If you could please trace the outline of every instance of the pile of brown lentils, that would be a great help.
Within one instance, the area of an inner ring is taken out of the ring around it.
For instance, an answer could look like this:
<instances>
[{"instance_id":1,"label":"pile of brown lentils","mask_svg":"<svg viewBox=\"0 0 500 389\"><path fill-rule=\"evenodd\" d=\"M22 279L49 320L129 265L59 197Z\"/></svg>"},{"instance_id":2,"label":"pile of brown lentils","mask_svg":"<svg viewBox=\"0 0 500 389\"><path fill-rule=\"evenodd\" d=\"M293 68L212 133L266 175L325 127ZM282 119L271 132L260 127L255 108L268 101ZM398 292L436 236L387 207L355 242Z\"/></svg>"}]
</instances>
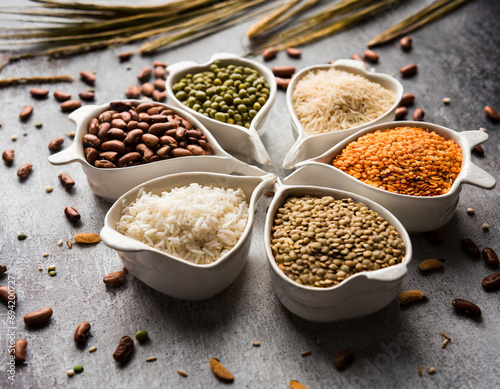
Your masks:
<instances>
[{"instance_id":1,"label":"pile of brown lentils","mask_svg":"<svg viewBox=\"0 0 500 389\"><path fill-rule=\"evenodd\" d=\"M351 198L336 200L332 196L316 197L305 195L300 197L289 197L275 215L271 239L271 247L279 268L292 280L300 284L313 287L331 287L338 284L350 276L359 272L377 270L401 263L405 253L405 246L397 230L377 213L361 203L355 203Z\"/></svg>"}]
</instances>

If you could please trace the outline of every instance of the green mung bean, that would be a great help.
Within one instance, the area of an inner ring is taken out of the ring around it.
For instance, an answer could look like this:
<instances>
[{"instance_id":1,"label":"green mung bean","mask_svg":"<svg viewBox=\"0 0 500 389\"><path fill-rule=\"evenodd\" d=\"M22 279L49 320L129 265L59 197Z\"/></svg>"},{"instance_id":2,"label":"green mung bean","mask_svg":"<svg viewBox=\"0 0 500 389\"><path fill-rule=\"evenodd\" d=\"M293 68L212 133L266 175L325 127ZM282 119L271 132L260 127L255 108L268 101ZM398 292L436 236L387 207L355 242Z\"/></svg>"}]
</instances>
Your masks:
<instances>
[{"instance_id":1,"label":"green mung bean","mask_svg":"<svg viewBox=\"0 0 500 389\"><path fill-rule=\"evenodd\" d=\"M173 85L172 89L177 99L185 105L202 114L218 121L249 128L252 120L269 98L270 88L263 76L259 74L257 70L249 67L232 65L225 65L219 60L210 65L210 70L194 74L186 74L183 78Z\"/></svg>"}]
</instances>

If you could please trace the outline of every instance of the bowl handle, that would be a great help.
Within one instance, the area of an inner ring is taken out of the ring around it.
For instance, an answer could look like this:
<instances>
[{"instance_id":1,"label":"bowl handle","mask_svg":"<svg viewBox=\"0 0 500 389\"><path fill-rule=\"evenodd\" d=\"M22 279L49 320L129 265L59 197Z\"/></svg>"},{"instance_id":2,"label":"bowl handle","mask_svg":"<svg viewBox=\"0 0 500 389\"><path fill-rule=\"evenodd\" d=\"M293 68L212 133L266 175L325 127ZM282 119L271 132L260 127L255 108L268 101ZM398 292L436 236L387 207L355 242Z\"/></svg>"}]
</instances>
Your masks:
<instances>
[{"instance_id":1,"label":"bowl handle","mask_svg":"<svg viewBox=\"0 0 500 389\"><path fill-rule=\"evenodd\" d=\"M402 264L397 266L391 266L387 268L382 272L377 271L373 271L363 272L366 278L377 281L381 281L385 282L391 280L389 281L394 281L402 279L406 274L408 270L406 264Z\"/></svg>"},{"instance_id":2,"label":"bowl handle","mask_svg":"<svg viewBox=\"0 0 500 389\"><path fill-rule=\"evenodd\" d=\"M470 150L479 144L480 144L488 140L489 136L486 132L473 130L475 131L464 131L460 133L461 136L466 139L469 144Z\"/></svg>"},{"instance_id":3,"label":"bowl handle","mask_svg":"<svg viewBox=\"0 0 500 389\"><path fill-rule=\"evenodd\" d=\"M251 157L256 161L261 164L270 165L271 161L270 157L262 141L256 131L252 131L248 133L250 142L253 146L253 150L251 152Z\"/></svg>"},{"instance_id":4,"label":"bowl handle","mask_svg":"<svg viewBox=\"0 0 500 389\"><path fill-rule=\"evenodd\" d=\"M172 74L183 70L187 68L189 68L193 66L199 66L199 64L193 61L183 61L167 66L166 70L168 74Z\"/></svg>"},{"instance_id":5,"label":"bowl handle","mask_svg":"<svg viewBox=\"0 0 500 389\"><path fill-rule=\"evenodd\" d=\"M496 182L495 178L485 171L476 165L471 163L468 168L462 181L464 184L468 184L476 186L485 189L492 189L496 186Z\"/></svg>"},{"instance_id":6,"label":"bowl handle","mask_svg":"<svg viewBox=\"0 0 500 389\"><path fill-rule=\"evenodd\" d=\"M63 165L68 164L74 162L82 162L81 156L77 153L76 148L77 146L74 142L70 147L58 153L49 156L48 159L51 164L56 165Z\"/></svg>"},{"instance_id":7,"label":"bowl handle","mask_svg":"<svg viewBox=\"0 0 500 389\"><path fill-rule=\"evenodd\" d=\"M216 61L216 60L231 59L240 59L242 58L238 55L231 53L216 53L212 55L209 61L209 63L212 63Z\"/></svg>"},{"instance_id":8,"label":"bowl handle","mask_svg":"<svg viewBox=\"0 0 500 389\"><path fill-rule=\"evenodd\" d=\"M138 248L136 244L140 243L129 238L115 230L109 227L105 226L100 230L100 235L103 242L108 246L118 251L130 252L134 252L143 251L145 248Z\"/></svg>"},{"instance_id":9,"label":"bowl handle","mask_svg":"<svg viewBox=\"0 0 500 389\"><path fill-rule=\"evenodd\" d=\"M305 139L301 137L300 136L292 146L286 155L283 161L282 166L284 169L292 169L294 168L296 163L301 161L305 158L301 158L301 152L303 148L302 147Z\"/></svg>"},{"instance_id":10,"label":"bowl handle","mask_svg":"<svg viewBox=\"0 0 500 389\"><path fill-rule=\"evenodd\" d=\"M68 116L68 120L72 121L78 125L80 123L87 117L95 110L97 106L95 105L87 105L82 107L81 107L75 111L74 111Z\"/></svg>"},{"instance_id":11,"label":"bowl handle","mask_svg":"<svg viewBox=\"0 0 500 389\"><path fill-rule=\"evenodd\" d=\"M356 68L360 70L366 71L366 66L364 62L358 60L346 59L339 59L334 62L334 66L335 65L347 66Z\"/></svg>"}]
</instances>

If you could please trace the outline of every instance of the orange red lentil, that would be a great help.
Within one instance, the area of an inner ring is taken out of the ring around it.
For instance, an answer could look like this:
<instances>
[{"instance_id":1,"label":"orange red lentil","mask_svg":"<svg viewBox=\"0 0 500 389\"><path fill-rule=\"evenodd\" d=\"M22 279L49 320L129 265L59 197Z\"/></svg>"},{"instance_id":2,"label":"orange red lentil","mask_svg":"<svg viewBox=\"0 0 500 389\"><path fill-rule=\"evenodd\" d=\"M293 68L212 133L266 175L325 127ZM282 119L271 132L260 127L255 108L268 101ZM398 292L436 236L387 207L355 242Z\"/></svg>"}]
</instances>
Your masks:
<instances>
[{"instance_id":1,"label":"orange red lentil","mask_svg":"<svg viewBox=\"0 0 500 389\"><path fill-rule=\"evenodd\" d=\"M462 163L462 155L460 147L454 142L426 129L409 127L399 127L383 131L379 130L362 136L355 141L348 144L344 150L333 159L332 165L367 184L388 191L402 194L420 196L435 196L447 193L460 172Z\"/></svg>"}]
</instances>

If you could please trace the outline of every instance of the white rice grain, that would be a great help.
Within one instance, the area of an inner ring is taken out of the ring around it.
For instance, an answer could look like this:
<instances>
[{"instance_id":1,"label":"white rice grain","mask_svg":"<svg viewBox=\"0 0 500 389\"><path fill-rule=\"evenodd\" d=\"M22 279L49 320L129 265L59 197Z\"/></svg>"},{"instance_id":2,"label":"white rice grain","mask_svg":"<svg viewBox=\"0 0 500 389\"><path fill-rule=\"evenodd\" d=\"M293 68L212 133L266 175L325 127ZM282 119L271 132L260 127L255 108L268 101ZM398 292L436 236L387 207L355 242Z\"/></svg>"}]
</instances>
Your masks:
<instances>
[{"instance_id":1,"label":"white rice grain","mask_svg":"<svg viewBox=\"0 0 500 389\"><path fill-rule=\"evenodd\" d=\"M159 195L148 193L141 189L136 200L129 205L123 204L122 215L116 226L117 231L139 241L164 252L197 264L208 264L215 261L234 247L244 232L248 218L248 208L243 191L239 189L235 190L201 185L194 183L187 186L174 188Z\"/></svg>"}]
</instances>

